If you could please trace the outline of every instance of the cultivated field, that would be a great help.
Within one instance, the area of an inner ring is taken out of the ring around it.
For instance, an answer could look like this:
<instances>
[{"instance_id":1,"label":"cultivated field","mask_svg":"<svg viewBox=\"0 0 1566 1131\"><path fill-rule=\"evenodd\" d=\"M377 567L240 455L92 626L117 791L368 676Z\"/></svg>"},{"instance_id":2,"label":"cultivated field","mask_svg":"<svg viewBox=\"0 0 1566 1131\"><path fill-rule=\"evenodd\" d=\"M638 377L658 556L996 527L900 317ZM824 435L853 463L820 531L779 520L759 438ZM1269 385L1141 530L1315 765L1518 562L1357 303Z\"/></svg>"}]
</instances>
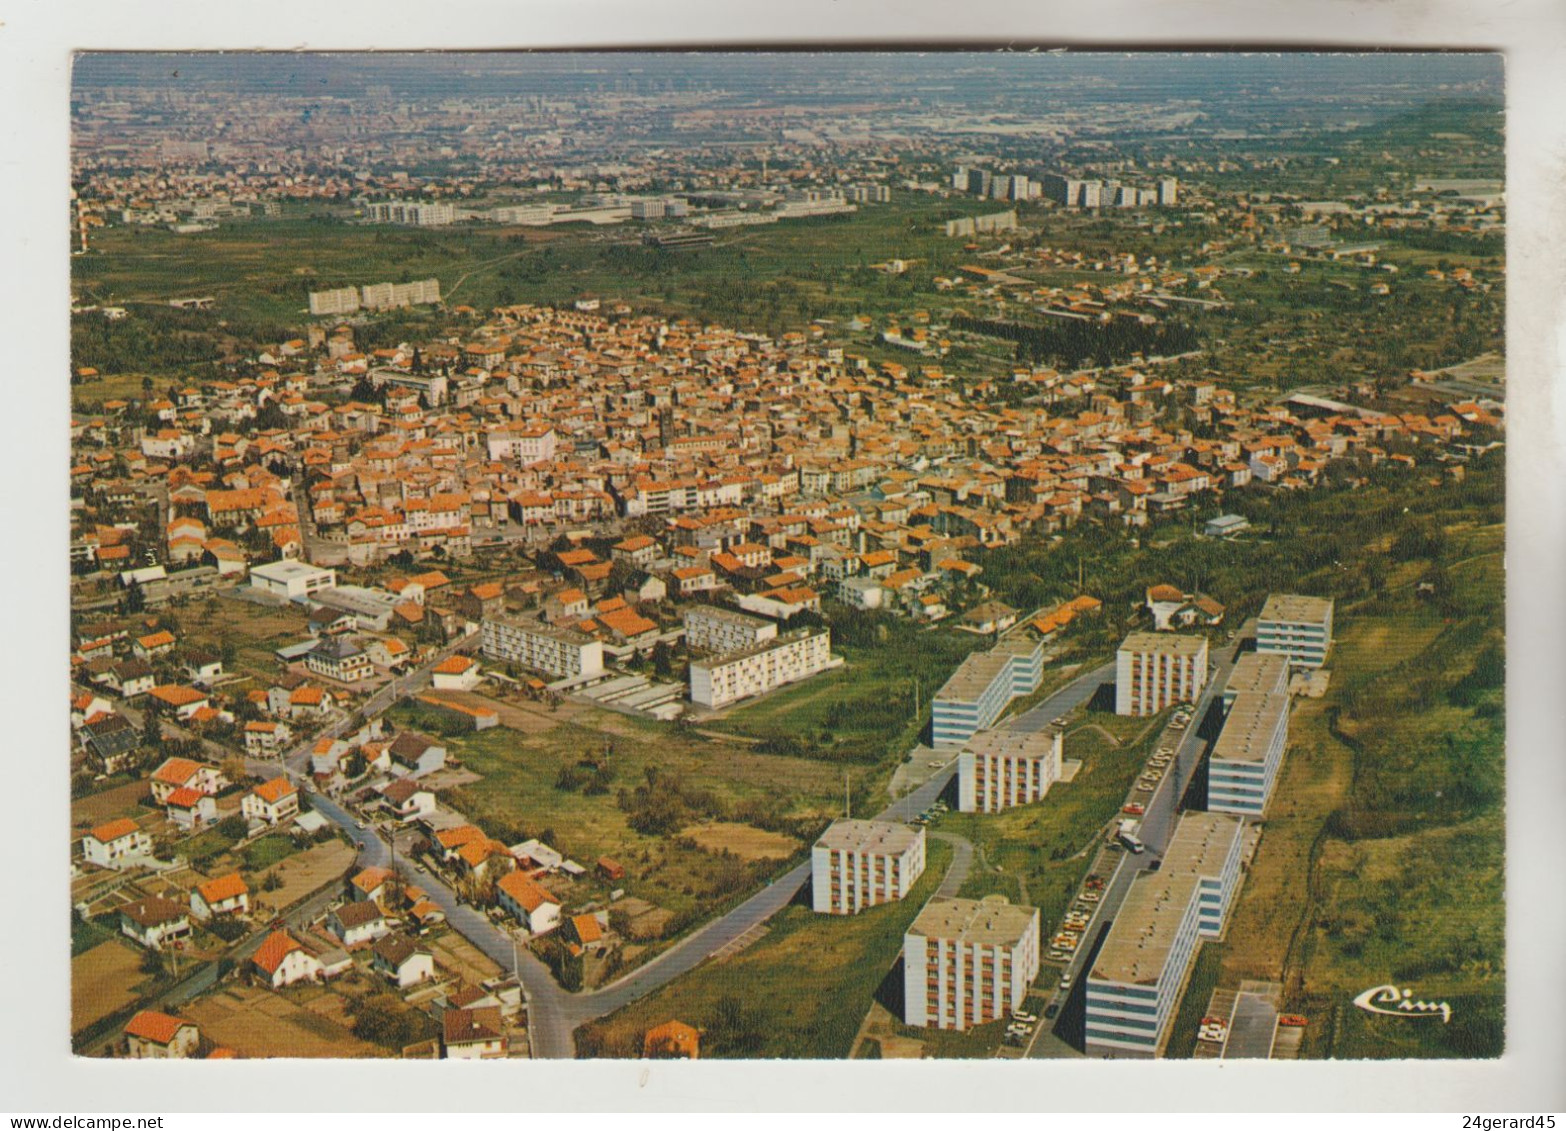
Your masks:
<instances>
[{"instance_id":1,"label":"cultivated field","mask_svg":"<svg viewBox=\"0 0 1566 1131\"><path fill-rule=\"evenodd\" d=\"M247 1058L290 1057L332 1057L351 1058L391 1056L388 1050L353 1037L342 1009L343 999L331 991L315 988L276 993L255 987L233 986L188 1004L183 1014L198 1024L204 1037Z\"/></svg>"},{"instance_id":2,"label":"cultivated field","mask_svg":"<svg viewBox=\"0 0 1566 1131\"><path fill-rule=\"evenodd\" d=\"M137 988L145 979L139 968L143 953L126 939L114 939L102 943L74 957L71 962L72 1032L78 1031L134 1002L139 995Z\"/></svg>"}]
</instances>

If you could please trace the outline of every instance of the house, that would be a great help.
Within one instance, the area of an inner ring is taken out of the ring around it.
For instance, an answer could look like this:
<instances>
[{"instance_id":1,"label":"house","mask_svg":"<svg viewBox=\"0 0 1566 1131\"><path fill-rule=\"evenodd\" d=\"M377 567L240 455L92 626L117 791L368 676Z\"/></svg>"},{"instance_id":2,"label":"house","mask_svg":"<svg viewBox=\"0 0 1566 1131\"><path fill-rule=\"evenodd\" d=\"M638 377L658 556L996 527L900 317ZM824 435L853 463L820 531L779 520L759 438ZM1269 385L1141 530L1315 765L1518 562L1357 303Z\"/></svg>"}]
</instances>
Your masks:
<instances>
[{"instance_id":1,"label":"house","mask_svg":"<svg viewBox=\"0 0 1566 1131\"><path fill-rule=\"evenodd\" d=\"M197 1051L200 1039L199 1030L195 1023L154 1010L142 1010L135 1014L124 1026L128 1056L133 1059L156 1059L189 1058Z\"/></svg>"},{"instance_id":2,"label":"house","mask_svg":"<svg viewBox=\"0 0 1566 1131\"><path fill-rule=\"evenodd\" d=\"M420 788L411 776L395 780L382 788L381 793L391 810L404 822L419 818L435 811L436 807L435 794L427 789Z\"/></svg>"},{"instance_id":3,"label":"house","mask_svg":"<svg viewBox=\"0 0 1566 1131\"><path fill-rule=\"evenodd\" d=\"M88 692L72 697L70 717L72 728L79 729L84 726L87 720L99 715L107 715L112 713L112 706L109 701Z\"/></svg>"},{"instance_id":4,"label":"house","mask_svg":"<svg viewBox=\"0 0 1566 1131\"><path fill-rule=\"evenodd\" d=\"M466 691L471 690L479 684L481 677L480 665L471 658L460 655L453 655L436 666L432 673L432 685L437 690L453 690Z\"/></svg>"},{"instance_id":5,"label":"house","mask_svg":"<svg viewBox=\"0 0 1566 1131\"><path fill-rule=\"evenodd\" d=\"M379 902L391 894L395 887L395 875L388 869L373 866L362 869L350 879L348 895L355 900Z\"/></svg>"},{"instance_id":6,"label":"house","mask_svg":"<svg viewBox=\"0 0 1566 1131\"><path fill-rule=\"evenodd\" d=\"M374 941L389 933L384 914L374 901L365 900L346 902L328 916L327 923L330 930L349 948Z\"/></svg>"},{"instance_id":7,"label":"house","mask_svg":"<svg viewBox=\"0 0 1566 1131\"><path fill-rule=\"evenodd\" d=\"M83 856L89 862L107 868L116 869L145 864L153 852L153 841L151 835L138 828L135 822L128 818L121 818L96 827L83 837Z\"/></svg>"},{"instance_id":8,"label":"house","mask_svg":"<svg viewBox=\"0 0 1566 1131\"><path fill-rule=\"evenodd\" d=\"M185 831L193 831L217 821L217 809L215 797L188 787L179 787L167 795L164 803L167 817L174 824Z\"/></svg>"},{"instance_id":9,"label":"house","mask_svg":"<svg viewBox=\"0 0 1566 1131\"><path fill-rule=\"evenodd\" d=\"M251 721L246 723L243 731L246 754L255 757L271 757L287 745L292 738L293 733L286 723L265 721Z\"/></svg>"},{"instance_id":10,"label":"house","mask_svg":"<svg viewBox=\"0 0 1566 1131\"><path fill-rule=\"evenodd\" d=\"M645 1059L699 1059L699 1031L693 1027L677 1020L670 1020L647 1031L644 1037L644 1050L643 1055Z\"/></svg>"},{"instance_id":11,"label":"house","mask_svg":"<svg viewBox=\"0 0 1566 1131\"><path fill-rule=\"evenodd\" d=\"M235 872L199 884L190 892L190 911L195 918L204 922L220 915L233 914L247 915L250 909L249 888L239 873Z\"/></svg>"},{"instance_id":12,"label":"house","mask_svg":"<svg viewBox=\"0 0 1566 1131\"><path fill-rule=\"evenodd\" d=\"M141 742L142 734L127 718L116 713L108 713L89 717L81 728L80 739L88 754L104 773L114 773L132 763L134 752Z\"/></svg>"},{"instance_id":13,"label":"house","mask_svg":"<svg viewBox=\"0 0 1566 1131\"><path fill-rule=\"evenodd\" d=\"M575 948L577 953L601 950L608 944L603 924L595 914L580 914L566 918L562 927L562 937Z\"/></svg>"},{"instance_id":14,"label":"house","mask_svg":"<svg viewBox=\"0 0 1566 1131\"><path fill-rule=\"evenodd\" d=\"M182 663L182 668L186 676L192 683L202 687L210 687L224 675L224 667L221 657L204 651L192 651L186 655Z\"/></svg>"},{"instance_id":15,"label":"house","mask_svg":"<svg viewBox=\"0 0 1566 1131\"><path fill-rule=\"evenodd\" d=\"M507 1042L501 1031L500 1012L498 1008L464 1009L446 1009L443 1015L443 1047L447 1059L487 1059L502 1058L507 1055Z\"/></svg>"},{"instance_id":16,"label":"house","mask_svg":"<svg viewBox=\"0 0 1566 1131\"><path fill-rule=\"evenodd\" d=\"M132 659L110 666L103 675L102 681L123 698L130 699L151 692L156 685L155 675L151 667L144 660Z\"/></svg>"},{"instance_id":17,"label":"house","mask_svg":"<svg viewBox=\"0 0 1566 1131\"><path fill-rule=\"evenodd\" d=\"M379 939L372 947L371 969L384 975L400 989L430 980L435 977L435 963L431 953L402 936L388 935Z\"/></svg>"},{"instance_id":18,"label":"house","mask_svg":"<svg viewBox=\"0 0 1566 1131\"><path fill-rule=\"evenodd\" d=\"M370 658L365 650L353 641L341 636L322 638L305 656L306 669L320 676L344 683L353 683L374 676L374 669Z\"/></svg>"},{"instance_id":19,"label":"house","mask_svg":"<svg viewBox=\"0 0 1566 1131\"><path fill-rule=\"evenodd\" d=\"M388 751L391 761L391 772L398 775L416 778L421 777L444 767L447 757L447 749L431 737L413 731L406 731L399 734L389 745Z\"/></svg>"},{"instance_id":20,"label":"house","mask_svg":"<svg viewBox=\"0 0 1566 1131\"><path fill-rule=\"evenodd\" d=\"M305 685L297 687L288 693L286 705L286 717L290 718L323 716L330 713L336 699L330 692L318 687Z\"/></svg>"},{"instance_id":21,"label":"house","mask_svg":"<svg viewBox=\"0 0 1566 1131\"><path fill-rule=\"evenodd\" d=\"M404 666L411 660L412 651L406 643L395 637L385 637L372 640L366 647L366 651L372 663L379 667L395 670Z\"/></svg>"},{"instance_id":22,"label":"house","mask_svg":"<svg viewBox=\"0 0 1566 1131\"><path fill-rule=\"evenodd\" d=\"M241 802L241 813L248 821L276 825L293 819L300 812L300 801L297 787L285 776L280 775L258 785L244 796Z\"/></svg>"},{"instance_id":23,"label":"house","mask_svg":"<svg viewBox=\"0 0 1566 1131\"><path fill-rule=\"evenodd\" d=\"M285 930L277 930L268 935L252 958L252 964L269 986L276 989L307 980L316 980L324 975L323 965L317 957L308 951Z\"/></svg>"},{"instance_id":24,"label":"house","mask_svg":"<svg viewBox=\"0 0 1566 1131\"><path fill-rule=\"evenodd\" d=\"M534 936L548 933L559 925L562 903L539 883L518 871L513 871L500 878L496 886L496 900L503 909L516 918L525 930Z\"/></svg>"},{"instance_id":25,"label":"house","mask_svg":"<svg viewBox=\"0 0 1566 1131\"><path fill-rule=\"evenodd\" d=\"M191 932L189 912L185 905L165 898L153 896L122 906L119 910L120 932L148 949L161 950L166 943L188 937Z\"/></svg>"},{"instance_id":26,"label":"house","mask_svg":"<svg viewBox=\"0 0 1566 1131\"><path fill-rule=\"evenodd\" d=\"M149 694L154 701L173 710L179 720L188 720L199 711L210 707L210 700L208 694L191 687L176 685L153 686Z\"/></svg>"},{"instance_id":27,"label":"house","mask_svg":"<svg viewBox=\"0 0 1566 1131\"><path fill-rule=\"evenodd\" d=\"M162 630L137 638L132 644L132 652L138 659L147 660L172 651L177 641L171 632Z\"/></svg>"}]
</instances>

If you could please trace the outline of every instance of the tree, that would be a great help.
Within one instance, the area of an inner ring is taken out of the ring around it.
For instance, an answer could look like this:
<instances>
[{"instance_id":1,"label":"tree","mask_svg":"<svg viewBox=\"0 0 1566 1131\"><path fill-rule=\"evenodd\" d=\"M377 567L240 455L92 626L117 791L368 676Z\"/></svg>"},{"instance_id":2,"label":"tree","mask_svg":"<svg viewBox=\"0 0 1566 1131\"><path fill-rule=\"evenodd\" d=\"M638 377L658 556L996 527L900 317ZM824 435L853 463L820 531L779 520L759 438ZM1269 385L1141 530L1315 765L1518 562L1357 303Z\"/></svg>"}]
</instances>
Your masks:
<instances>
[{"instance_id":1,"label":"tree","mask_svg":"<svg viewBox=\"0 0 1566 1131\"><path fill-rule=\"evenodd\" d=\"M216 831L231 841L236 842L244 838L248 832L248 822L242 815L234 814L219 821L215 827Z\"/></svg>"}]
</instances>

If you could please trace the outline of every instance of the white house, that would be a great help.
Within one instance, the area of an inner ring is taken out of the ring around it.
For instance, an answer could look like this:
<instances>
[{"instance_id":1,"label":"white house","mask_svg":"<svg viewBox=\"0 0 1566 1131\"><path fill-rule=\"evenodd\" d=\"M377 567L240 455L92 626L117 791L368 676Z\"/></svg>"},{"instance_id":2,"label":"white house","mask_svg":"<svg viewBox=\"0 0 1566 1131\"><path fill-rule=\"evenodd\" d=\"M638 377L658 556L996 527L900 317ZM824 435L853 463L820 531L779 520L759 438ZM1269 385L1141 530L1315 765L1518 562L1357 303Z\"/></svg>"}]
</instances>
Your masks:
<instances>
[{"instance_id":1,"label":"white house","mask_svg":"<svg viewBox=\"0 0 1566 1131\"><path fill-rule=\"evenodd\" d=\"M152 836L138 828L134 821L128 818L121 818L96 827L83 837L83 856L89 862L107 868L116 869L138 865L151 858L153 850Z\"/></svg>"},{"instance_id":2,"label":"white house","mask_svg":"<svg viewBox=\"0 0 1566 1131\"><path fill-rule=\"evenodd\" d=\"M421 777L444 767L447 759L447 751L444 746L428 736L410 731L401 732L386 748L390 758L390 769L393 774L415 778Z\"/></svg>"},{"instance_id":3,"label":"white house","mask_svg":"<svg viewBox=\"0 0 1566 1131\"><path fill-rule=\"evenodd\" d=\"M512 871L501 877L496 886L497 903L507 912L517 919L524 929L534 936L545 934L557 927L560 921L562 902L536 881L518 871Z\"/></svg>"},{"instance_id":4,"label":"white house","mask_svg":"<svg viewBox=\"0 0 1566 1131\"><path fill-rule=\"evenodd\" d=\"M275 825L292 820L301 811L297 787L285 777L280 775L258 785L241 799L241 814L249 821Z\"/></svg>"},{"instance_id":5,"label":"white house","mask_svg":"<svg viewBox=\"0 0 1566 1131\"><path fill-rule=\"evenodd\" d=\"M453 655L434 668L432 674L432 686L438 690L471 690L477 686L481 679L481 668L477 662L468 657L460 655Z\"/></svg>"},{"instance_id":6,"label":"white house","mask_svg":"<svg viewBox=\"0 0 1566 1131\"><path fill-rule=\"evenodd\" d=\"M328 916L328 926L348 948L377 940L390 932L384 914L375 902L366 900L346 902Z\"/></svg>"},{"instance_id":7,"label":"white house","mask_svg":"<svg viewBox=\"0 0 1566 1131\"><path fill-rule=\"evenodd\" d=\"M238 871L197 885L190 893L190 908L192 916L204 922L223 914L248 914L250 907L248 887Z\"/></svg>"},{"instance_id":8,"label":"white house","mask_svg":"<svg viewBox=\"0 0 1566 1131\"><path fill-rule=\"evenodd\" d=\"M121 933L152 950L161 950L166 943L187 937L191 931L188 909L183 905L168 899L153 896L121 907L119 913Z\"/></svg>"},{"instance_id":9,"label":"white house","mask_svg":"<svg viewBox=\"0 0 1566 1131\"><path fill-rule=\"evenodd\" d=\"M431 980L435 977L435 962L430 952L419 947L409 940L400 936L388 935L376 942L373 948L371 964L373 969L385 976L400 989Z\"/></svg>"},{"instance_id":10,"label":"white house","mask_svg":"<svg viewBox=\"0 0 1566 1131\"><path fill-rule=\"evenodd\" d=\"M279 929L267 937L252 959L254 966L272 988L277 989L302 981L318 979L323 973L323 966L319 959L304 948L285 931Z\"/></svg>"},{"instance_id":11,"label":"white house","mask_svg":"<svg viewBox=\"0 0 1566 1131\"><path fill-rule=\"evenodd\" d=\"M187 1058L192 1056L200 1044L199 1030L195 1023L154 1010L141 1010L124 1027L128 1056L133 1059Z\"/></svg>"}]
</instances>

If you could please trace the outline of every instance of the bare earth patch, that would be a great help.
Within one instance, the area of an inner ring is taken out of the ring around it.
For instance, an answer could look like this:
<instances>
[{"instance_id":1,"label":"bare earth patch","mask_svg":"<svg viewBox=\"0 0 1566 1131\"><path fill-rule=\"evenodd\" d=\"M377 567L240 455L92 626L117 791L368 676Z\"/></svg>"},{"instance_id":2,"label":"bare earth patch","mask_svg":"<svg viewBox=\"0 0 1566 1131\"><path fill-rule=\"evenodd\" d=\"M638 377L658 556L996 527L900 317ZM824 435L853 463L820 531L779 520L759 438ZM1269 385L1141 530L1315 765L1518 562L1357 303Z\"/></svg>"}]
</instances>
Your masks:
<instances>
[{"instance_id":1,"label":"bare earth patch","mask_svg":"<svg viewBox=\"0 0 1566 1131\"><path fill-rule=\"evenodd\" d=\"M281 995L251 987L235 987L188 1004L182 1012L201 1027L203 1035L247 1058L282 1057L330 1058L335 1057L382 1057L392 1055L386 1050L355 1037L346 1029L326 1019L320 1012L299 1006Z\"/></svg>"},{"instance_id":2,"label":"bare earth patch","mask_svg":"<svg viewBox=\"0 0 1566 1131\"><path fill-rule=\"evenodd\" d=\"M139 970L141 954L132 944L119 940L110 940L90 949L71 960L72 1031L78 1031L130 1004L139 995L131 988L144 979Z\"/></svg>"},{"instance_id":3,"label":"bare earth patch","mask_svg":"<svg viewBox=\"0 0 1566 1131\"><path fill-rule=\"evenodd\" d=\"M727 850L743 860L785 859L798 849L800 842L793 837L737 823L721 822L684 829L680 835L693 839L702 848L715 853Z\"/></svg>"}]
</instances>

